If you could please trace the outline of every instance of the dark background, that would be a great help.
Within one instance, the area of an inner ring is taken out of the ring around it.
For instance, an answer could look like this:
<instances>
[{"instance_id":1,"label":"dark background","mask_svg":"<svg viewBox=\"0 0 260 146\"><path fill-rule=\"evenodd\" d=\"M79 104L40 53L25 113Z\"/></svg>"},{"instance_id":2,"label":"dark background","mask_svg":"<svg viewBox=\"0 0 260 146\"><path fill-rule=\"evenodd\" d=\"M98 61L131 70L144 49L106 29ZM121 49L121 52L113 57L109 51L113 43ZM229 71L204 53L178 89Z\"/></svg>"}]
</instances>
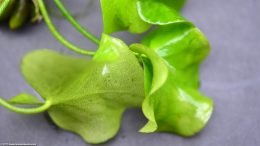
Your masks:
<instances>
[{"instance_id":1,"label":"dark background","mask_svg":"<svg viewBox=\"0 0 260 146\"><path fill-rule=\"evenodd\" d=\"M146 120L143 116L141 110L136 109L128 110L123 118L121 130L116 138L102 145L107 146L216 146L260 146L260 140L260 52L260 0L189 0L183 10L183 15L193 22L205 33L212 45L212 53L202 66L201 73L201 88L204 93L214 99L215 103L215 110L211 119L206 127L202 132L195 136L190 138L185 138L170 134L161 133L159 134L143 134L136 132L145 124ZM36 94L28 84L24 80L19 71L19 66L20 60L25 53L38 48L49 48L64 52L70 52L63 47L52 37L44 23L16 32L8 31L4 26L0 26L0 97L9 98L21 92L27 92ZM0 143L36 143L41 146L69 146L73 145L82 146L88 145L78 135L58 129L47 121L44 114L34 115L20 115L8 111L0 106ZM100 11L99 1L95 0L86 8L87 0L76 1L66 0L66 4L77 13L84 10L88 14L79 18L80 23L97 35L100 35L102 30L102 21ZM97 48L81 36L63 19L55 18L54 22L66 37L73 42L85 48ZM139 40L134 36L122 33L116 35L129 43Z\"/></svg>"}]
</instances>

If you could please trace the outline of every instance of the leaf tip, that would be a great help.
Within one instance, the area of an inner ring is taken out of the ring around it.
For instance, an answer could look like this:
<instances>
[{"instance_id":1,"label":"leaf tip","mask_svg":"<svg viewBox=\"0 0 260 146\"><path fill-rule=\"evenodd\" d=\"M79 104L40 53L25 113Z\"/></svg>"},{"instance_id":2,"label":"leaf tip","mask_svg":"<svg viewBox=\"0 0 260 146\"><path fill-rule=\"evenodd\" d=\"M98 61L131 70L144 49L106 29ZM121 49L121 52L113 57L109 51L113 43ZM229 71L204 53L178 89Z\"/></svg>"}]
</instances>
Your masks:
<instances>
[{"instance_id":1,"label":"leaf tip","mask_svg":"<svg viewBox=\"0 0 260 146\"><path fill-rule=\"evenodd\" d=\"M156 131L158 127L156 123L157 122L149 121L148 122L144 127L139 130L139 132L144 133L151 133Z\"/></svg>"}]
</instances>

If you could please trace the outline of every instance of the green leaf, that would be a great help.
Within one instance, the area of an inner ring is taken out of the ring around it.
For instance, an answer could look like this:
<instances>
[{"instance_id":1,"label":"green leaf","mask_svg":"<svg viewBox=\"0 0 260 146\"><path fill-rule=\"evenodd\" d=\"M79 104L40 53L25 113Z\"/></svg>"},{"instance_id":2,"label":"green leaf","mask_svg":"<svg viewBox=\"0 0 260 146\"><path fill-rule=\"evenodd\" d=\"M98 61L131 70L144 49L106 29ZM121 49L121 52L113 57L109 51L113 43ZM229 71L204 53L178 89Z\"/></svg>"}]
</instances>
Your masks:
<instances>
[{"instance_id":1,"label":"green leaf","mask_svg":"<svg viewBox=\"0 0 260 146\"><path fill-rule=\"evenodd\" d=\"M183 7L186 2L186 0L173 0L175 1L169 0L165 0L166 4L167 4L174 8L175 10L180 11Z\"/></svg>"},{"instance_id":2,"label":"green leaf","mask_svg":"<svg viewBox=\"0 0 260 146\"><path fill-rule=\"evenodd\" d=\"M145 54L149 57L147 58L153 58L152 63L146 63L144 62L147 62L147 59L143 59L144 63L144 64L148 65L144 69L144 74L145 78L144 83L144 87L146 96L152 95L154 93L161 88L162 84L163 86L166 81L168 76L168 69L166 65L165 67L165 63L161 58L151 51L151 52L146 51L145 46L144 46L140 44L133 44L135 45L131 45L130 47L132 51L137 52L141 54ZM153 104L150 98L145 98L142 107L144 115L149 119L149 124L147 124L147 127L156 130L157 127L156 122L154 115L154 113L151 109L153 108ZM154 72L158 72L156 71L160 71L161 74L153 74ZM148 66L152 69L152 71L148 69ZM154 64L153 68L152 65L152 64Z\"/></svg>"},{"instance_id":3,"label":"green leaf","mask_svg":"<svg viewBox=\"0 0 260 146\"><path fill-rule=\"evenodd\" d=\"M174 0L176 1L170 0L137 0L137 6L139 15L143 21L144 21L150 24L163 25L171 24L176 23L183 22L187 22L187 20L179 14L178 10L179 10L182 5L183 4L184 4L183 0Z\"/></svg>"},{"instance_id":4,"label":"green leaf","mask_svg":"<svg viewBox=\"0 0 260 146\"><path fill-rule=\"evenodd\" d=\"M163 131L176 133L180 135L189 136L193 135L201 130L205 126L211 115L213 108L213 104L212 100L201 94L197 89L179 84L175 79L175 73L161 57L161 61L158 61L160 58L154 51L144 46L138 45L133 45L129 48L134 51L138 53L145 54L147 58L144 58L145 82L145 89L146 97L143 103L143 111L145 115L149 121L140 131L147 133L158 131ZM159 76L165 76L165 71L168 72L166 80L162 83L153 79ZM152 86L157 86L156 91L151 90L147 91L149 84L152 84ZM161 68L167 68L167 70L161 70Z\"/></svg>"},{"instance_id":5,"label":"green leaf","mask_svg":"<svg viewBox=\"0 0 260 146\"><path fill-rule=\"evenodd\" d=\"M136 2L138 1L136 0L101 0L101 5L103 17L104 31L106 33L112 33L118 31L127 30L133 33L140 33L144 32L150 28L150 25L142 20L140 18L138 14Z\"/></svg>"},{"instance_id":6,"label":"green leaf","mask_svg":"<svg viewBox=\"0 0 260 146\"><path fill-rule=\"evenodd\" d=\"M66 55L61 55L53 51L47 49L44 49L31 52L25 56L22 62L21 67L22 72L25 78L32 86L37 92L41 94L41 96L45 99L52 96L58 95L64 91L64 87L69 85L74 79L83 73L85 69L88 65L88 60L83 58L79 58L73 57Z\"/></svg>"},{"instance_id":7,"label":"green leaf","mask_svg":"<svg viewBox=\"0 0 260 146\"><path fill-rule=\"evenodd\" d=\"M7 101L10 103L13 104L33 104L31 105L38 104L42 104L42 102L36 97L32 95L26 93L22 93L18 95L14 97L13 97Z\"/></svg>"},{"instance_id":8,"label":"green leaf","mask_svg":"<svg viewBox=\"0 0 260 146\"><path fill-rule=\"evenodd\" d=\"M150 52L146 52L142 51L143 50L145 50L143 45L139 44L133 44L135 45L131 45L131 50L135 52L137 52L143 54L147 53L145 54L149 57L154 59L150 61L154 64L153 68L153 72L157 72L155 71L160 70L162 74L158 75L149 74L149 76L152 80L152 82L148 82L150 83L148 85L152 87L147 87L147 91L148 90L152 93L153 93L161 87L161 85L163 85L167 78L168 74L168 68L164 65L165 63L159 56L151 51ZM153 82L155 82L158 84L153 84ZM140 48L144 48L141 51ZM150 77L153 76L153 78ZM145 72L146 74L146 69Z\"/></svg>"},{"instance_id":9,"label":"green leaf","mask_svg":"<svg viewBox=\"0 0 260 146\"><path fill-rule=\"evenodd\" d=\"M156 51L156 53L166 61L171 70L173 70L175 74L174 79L180 84L191 87L198 88L199 86L199 67L203 60L207 57L210 50L210 46L206 38L200 30L191 24L181 23L183 24L174 24L166 26L162 26L157 29L149 34L143 39L142 43L148 47Z\"/></svg>"},{"instance_id":10,"label":"green leaf","mask_svg":"<svg viewBox=\"0 0 260 146\"><path fill-rule=\"evenodd\" d=\"M63 55L47 50L36 51L27 55L22 64L23 73L27 80L46 100L51 102L52 104L48 111L53 121L61 128L77 133L85 140L90 143L102 143L114 137L119 129L121 117L126 108L133 107L140 107L144 97L143 88L143 71L137 59L124 43L120 40L103 35L100 46L93 60L89 61L85 59L81 59Z\"/></svg>"}]
</instances>

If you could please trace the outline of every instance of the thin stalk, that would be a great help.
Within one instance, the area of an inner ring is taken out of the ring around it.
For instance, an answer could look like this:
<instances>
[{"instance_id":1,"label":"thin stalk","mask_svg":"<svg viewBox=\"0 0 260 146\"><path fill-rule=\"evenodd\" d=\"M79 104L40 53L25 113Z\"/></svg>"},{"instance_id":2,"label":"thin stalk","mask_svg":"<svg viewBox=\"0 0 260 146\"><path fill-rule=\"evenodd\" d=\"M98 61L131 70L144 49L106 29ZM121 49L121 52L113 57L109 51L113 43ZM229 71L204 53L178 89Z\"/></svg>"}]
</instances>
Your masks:
<instances>
[{"instance_id":1,"label":"thin stalk","mask_svg":"<svg viewBox=\"0 0 260 146\"><path fill-rule=\"evenodd\" d=\"M52 21L49 16L44 3L43 0L39 0L37 1L39 6L40 10L45 22L47 25L49 29L56 38L58 40L65 46L67 47L71 50L78 53L86 55L93 55L96 53L92 51L85 50L71 43L64 38L58 31L52 22Z\"/></svg>"},{"instance_id":2,"label":"thin stalk","mask_svg":"<svg viewBox=\"0 0 260 146\"><path fill-rule=\"evenodd\" d=\"M54 1L56 5L65 17L75 28L76 29L84 36L94 43L97 44L99 44L99 39L91 33L85 28L76 21L71 14L65 7L60 0L54 0Z\"/></svg>"},{"instance_id":3,"label":"thin stalk","mask_svg":"<svg viewBox=\"0 0 260 146\"><path fill-rule=\"evenodd\" d=\"M9 4L10 2L10 0L5 0L1 3L0 8L0 17L4 11Z\"/></svg>"},{"instance_id":4,"label":"thin stalk","mask_svg":"<svg viewBox=\"0 0 260 146\"><path fill-rule=\"evenodd\" d=\"M38 107L34 108L22 108L14 106L13 105L9 103L5 100L1 98L0 99L0 105L1 105L6 108L14 112L22 114L34 114L41 113L45 111L51 106L51 102L50 101L46 101L45 103Z\"/></svg>"}]
</instances>

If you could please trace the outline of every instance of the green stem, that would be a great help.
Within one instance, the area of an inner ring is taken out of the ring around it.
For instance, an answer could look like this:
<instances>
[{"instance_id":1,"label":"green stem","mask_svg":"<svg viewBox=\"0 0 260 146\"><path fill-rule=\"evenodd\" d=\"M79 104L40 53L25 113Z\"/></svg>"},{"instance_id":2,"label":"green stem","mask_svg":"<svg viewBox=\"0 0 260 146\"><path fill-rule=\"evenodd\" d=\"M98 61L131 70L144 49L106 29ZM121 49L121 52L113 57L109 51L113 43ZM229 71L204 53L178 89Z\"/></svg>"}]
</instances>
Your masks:
<instances>
[{"instance_id":1,"label":"green stem","mask_svg":"<svg viewBox=\"0 0 260 146\"><path fill-rule=\"evenodd\" d=\"M10 2L10 0L4 0L0 5L0 17L4 11L9 4Z\"/></svg>"},{"instance_id":2,"label":"green stem","mask_svg":"<svg viewBox=\"0 0 260 146\"><path fill-rule=\"evenodd\" d=\"M92 34L77 22L70 13L64 6L60 0L54 0L54 1L56 5L62 13L67 19L81 34L86 37L91 41L97 44L99 44L99 39L95 36Z\"/></svg>"},{"instance_id":3,"label":"green stem","mask_svg":"<svg viewBox=\"0 0 260 146\"><path fill-rule=\"evenodd\" d=\"M45 111L51 106L51 102L50 101L46 101L42 106L34 108L22 108L14 106L13 105L9 103L5 100L1 98L0 99L0 105L1 105L6 108L14 112L22 114L35 114L40 113Z\"/></svg>"},{"instance_id":4,"label":"green stem","mask_svg":"<svg viewBox=\"0 0 260 146\"><path fill-rule=\"evenodd\" d=\"M57 30L50 19L44 3L43 0L39 0L36 2L38 2L41 13L49 29L52 33L60 42L71 50L81 54L88 55L94 55L95 53L96 52L84 50L81 48L71 43L64 38Z\"/></svg>"}]
</instances>

